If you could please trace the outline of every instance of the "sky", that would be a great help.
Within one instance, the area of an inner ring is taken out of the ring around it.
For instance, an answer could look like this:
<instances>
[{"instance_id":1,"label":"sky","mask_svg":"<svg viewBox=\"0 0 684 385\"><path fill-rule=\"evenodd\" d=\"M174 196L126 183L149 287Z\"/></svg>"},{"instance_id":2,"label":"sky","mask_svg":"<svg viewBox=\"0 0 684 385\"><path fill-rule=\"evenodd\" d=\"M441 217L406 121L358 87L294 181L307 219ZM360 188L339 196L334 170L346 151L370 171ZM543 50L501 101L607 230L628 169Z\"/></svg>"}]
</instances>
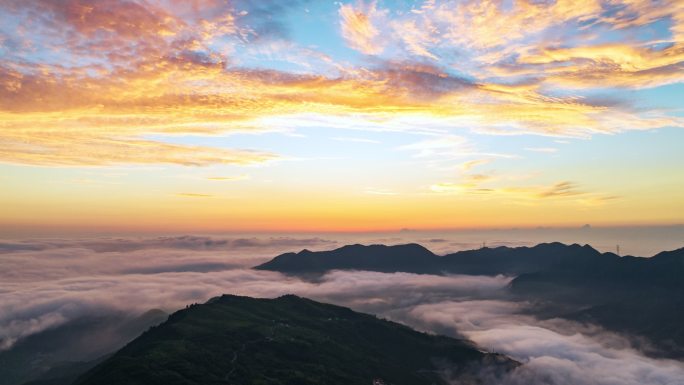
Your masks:
<instances>
[{"instance_id":1,"label":"sky","mask_svg":"<svg viewBox=\"0 0 684 385\"><path fill-rule=\"evenodd\" d=\"M32 233L39 231L386 231L403 229L530 228L541 226L664 226L684 224L684 2L676 0L438 1L279 1L159 0L0 0L0 231Z\"/></svg>"}]
</instances>

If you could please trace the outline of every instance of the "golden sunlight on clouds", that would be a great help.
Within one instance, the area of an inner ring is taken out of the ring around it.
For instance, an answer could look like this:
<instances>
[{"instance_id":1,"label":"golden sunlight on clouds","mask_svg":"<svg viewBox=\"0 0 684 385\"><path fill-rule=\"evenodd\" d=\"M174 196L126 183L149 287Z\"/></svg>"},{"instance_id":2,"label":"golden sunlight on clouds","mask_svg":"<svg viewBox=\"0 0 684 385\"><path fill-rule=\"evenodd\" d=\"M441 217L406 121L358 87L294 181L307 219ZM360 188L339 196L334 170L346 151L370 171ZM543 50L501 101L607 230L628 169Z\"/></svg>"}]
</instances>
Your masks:
<instances>
[{"instance_id":1,"label":"golden sunlight on clouds","mask_svg":"<svg viewBox=\"0 0 684 385\"><path fill-rule=\"evenodd\" d=\"M460 166L460 170L464 172L470 171L472 169L478 166L485 165L491 162L491 159L477 159L475 160L467 161L461 164Z\"/></svg>"},{"instance_id":2,"label":"golden sunlight on clouds","mask_svg":"<svg viewBox=\"0 0 684 385\"><path fill-rule=\"evenodd\" d=\"M379 35L379 31L374 25L372 19L378 16L378 12L376 8L376 3L372 1L369 5L359 4L356 9L351 5L342 5L339 10L342 35L350 46L366 54L377 54L383 51L383 47L378 43Z\"/></svg>"},{"instance_id":3,"label":"golden sunlight on clouds","mask_svg":"<svg viewBox=\"0 0 684 385\"><path fill-rule=\"evenodd\" d=\"M315 76L297 76L268 72L226 72L204 63L185 63L181 69L177 63L160 61L154 71L123 72L111 80L78 77L70 79L48 75L19 76L12 87L5 87L0 116L2 150L0 160L13 163L46 164L171 163L193 165L216 163L250 163L273 159L275 155L266 153L172 145L138 138L145 134L215 134L232 131L274 129L254 123L268 116L279 116L285 120L298 113L316 111L330 121L337 120L340 115L364 113L368 121L391 130L399 128L393 125L403 116L423 115L440 127L461 126L476 123L479 130L496 133L505 125L508 130L543 134L579 136L597 132L616 132L631 128L648 128L666 125L682 126L682 119L659 116L640 118L633 114L584 103L575 99L549 99L535 92L492 91L485 85L469 84L433 73L431 69L398 66L368 73L361 78L331 79ZM12 76L0 71L0 79ZM453 87L442 88L452 81ZM41 103L34 103L39 94Z\"/></svg>"},{"instance_id":4,"label":"golden sunlight on clouds","mask_svg":"<svg viewBox=\"0 0 684 385\"><path fill-rule=\"evenodd\" d=\"M555 48L548 41L525 42L515 63L493 64L489 69L514 76L524 73L534 75L536 80L524 82L473 80L450 75L436 65L405 61L387 61L371 68L356 68L338 63L339 75L296 74L275 70L230 68L231 56L208 45L219 36L235 36L241 39L255 32L235 24L240 15L228 7L211 18L189 23L161 7L122 8L118 2L93 3L72 0L63 8L49 1L39 2L44 11L54 15L56 27L61 26L78 35L66 41L68 51L95 50L84 59L106 55L111 65L98 63L69 66L3 60L0 64L0 161L13 163L69 165L96 165L126 163L167 163L197 165L228 163L246 164L273 159L276 154L167 144L140 137L151 134L224 134L238 131L279 129L261 124L268 116L284 121L303 113L316 113L331 122L352 114L387 130L401 130L397 123L404 116L427 116L426 122L442 129L453 127L493 134L529 133L564 136L580 136L668 126L684 127L683 119L652 112L646 116L615 105L603 105L572 96L546 96L539 87L549 82L571 87L593 86L597 81L610 86L649 86L682 80L684 53L681 42L659 50L624 44L608 44ZM519 2L510 9L503 9L498 2L463 2L454 7L447 2L431 2L382 26L375 23L390 16L376 2L340 5L339 14L343 38L352 47L368 55L383 52L383 42L406 46L409 53L435 60L430 47L448 44L486 48L525 38L553 25L573 20L581 22L595 17L601 9L600 1L557 1L552 4ZM23 3L12 2L14 10L27 6ZM644 3L629 3L625 7L644 7Z\"/></svg>"},{"instance_id":5,"label":"golden sunlight on clouds","mask_svg":"<svg viewBox=\"0 0 684 385\"><path fill-rule=\"evenodd\" d=\"M476 174L478 175L465 175L460 183L443 182L430 186L431 192L439 194L454 194L459 195L463 194L504 198L511 202L529 205L552 199L570 199L582 205L591 206L600 206L620 198L619 197L584 191L575 183L567 181L559 182L549 186L518 186L488 187L487 182L494 179L492 176Z\"/></svg>"},{"instance_id":6,"label":"golden sunlight on clouds","mask_svg":"<svg viewBox=\"0 0 684 385\"><path fill-rule=\"evenodd\" d=\"M174 194L179 197L196 198L210 198L214 196L208 194L194 193L176 193L178 194Z\"/></svg>"},{"instance_id":7,"label":"golden sunlight on clouds","mask_svg":"<svg viewBox=\"0 0 684 385\"><path fill-rule=\"evenodd\" d=\"M237 176L229 176L225 177L215 176L209 177L206 179L213 181L221 181L219 182L226 181L237 181L249 179L250 178L246 175L241 175Z\"/></svg>"},{"instance_id":8,"label":"golden sunlight on clouds","mask_svg":"<svg viewBox=\"0 0 684 385\"><path fill-rule=\"evenodd\" d=\"M276 159L276 155L263 152L239 150L223 150L215 147L177 145L132 138L121 138L93 135L81 132L72 133L51 133L47 130L32 130L23 132L16 136L4 135L0 140L3 145L0 149L0 160L11 163L51 166L76 166L81 165L98 166L114 164L175 164L189 166L200 166L212 164L243 164L258 163Z\"/></svg>"},{"instance_id":9,"label":"golden sunlight on clouds","mask_svg":"<svg viewBox=\"0 0 684 385\"><path fill-rule=\"evenodd\" d=\"M652 87L663 84L678 82L684 80L684 68L681 64L684 60L684 41L667 48L657 50L644 47L638 47L621 44L609 44L594 46L563 48L544 47L539 52L521 56L518 62L522 65L528 64L536 66L543 66L543 71L549 74L548 82L573 87L588 87L598 80L614 86L635 87Z\"/></svg>"},{"instance_id":10,"label":"golden sunlight on clouds","mask_svg":"<svg viewBox=\"0 0 684 385\"><path fill-rule=\"evenodd\" d=\"M315 229L319 222L336 229L383 228L401 223L409 227L498 223L532 223L546 218L543 208L552 207L559 222L586 221L578 209L595 208L595 219L608 223L621 215L629 203L639 206L628 220L676 221L682 183L673 173L681 159L668 153L650 152L642 142L647 134L661 135L653 146L666 147L680 137L670 132L684 127L684 118L676 101L684 79L684 0L615 0L497 1L462 0L317 2L308 8L298 2L106 0L0 0L0 166L11 171L0 205L11 208L8 217L28 225L39 222L74 225L108 217L122 227L127 218L148 214L150 225L167 221L214 230L230 226L258 229L274 222L279 229ZM623 137L647 155L636 164L623 162L636 147L619 146ZM105 175L110 168L130 168L131 175L119 179ZM99 175L78 174L91 165L98 167ZM155 166L164 172L135 173ZM603 175L595 171L606 165L612 168ZM596 139L614 138L598 147ZM242 166L267 165L245 171ZM615 185L604 182L621 177Z\"/></svg>"},{"instance_id":11,"label":"golden sunlight on clouds","mask_svg":"<svg viewBox=\"0 0 684 385\"><path fill-rule=\"evenodd\" d=\"M427 15L432 15L441 22L450 25L446 37L456 43L477 48L488 48L500 46L540 32L553 25L561 24L570 20L586 20L601 11L600 0L559 0L550 3L542 2L523 1L517 2L508 9L498 1L471 1L460 3L456 6L449 2L439 2Z\"/></svg>"}]
</instances>

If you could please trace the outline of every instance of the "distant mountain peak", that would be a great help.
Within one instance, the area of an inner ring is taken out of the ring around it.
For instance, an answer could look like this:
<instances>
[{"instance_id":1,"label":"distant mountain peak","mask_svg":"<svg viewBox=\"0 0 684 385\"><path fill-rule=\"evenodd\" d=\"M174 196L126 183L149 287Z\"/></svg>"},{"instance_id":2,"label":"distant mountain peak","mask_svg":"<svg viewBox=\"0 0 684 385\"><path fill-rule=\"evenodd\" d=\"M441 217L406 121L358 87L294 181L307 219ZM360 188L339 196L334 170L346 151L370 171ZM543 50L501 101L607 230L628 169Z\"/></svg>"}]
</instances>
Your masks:
<instances>
[{"instance_id":1,"label":"distant mountain peak","mask_svg":"<svg viewBox=\"0 0 684 385\"><path fill-rule=\"evenodd\" d=\"M284 253L265 263L254 268L261 270L271 270L285 272L322 272L334 269L350 268L364 270L393 271L404 271L408 269L423 271L427 267L432 266L438 257L428 249L416 243L392 245L373 244L369 245L355 244L343 246L329 251L312 252L304 249L298 253Z\"/></svg>"},{"instance_id":2,"label":"distant mountain peak","mask_svg":"<svg viewBox=\"0 0 684 385\"><path fill-rule=\"evenodd\" d=\"M661 252L651 257L651 259L658 260L666 260L664 259L672 260L681 259L683 264L684 262L684 248L680 248L675 250L665 251Z\"/></svg>"},{"instance_id":3,"label":"distant mountain peak","mask_svg":"<svg viewBox=\"0 0 684 385\"><path fill-rule=\"evenodd\" d=\"M576 243L568 245L560 242L548 242L529 247L513 247L501 246L492 248L488 247L457 252L440 257L421 245L416 243L393 245L374 244L370 245L355 244L343 246L333 250L313 252L309 251L282 254L267 262L255 267L256 269L277 271L294 274L305 273L323 273L330 270L364 270L386 272L403 272L441 274L445 273L491 275L516 275L537 271L559 263L572 265L576 261L585 261L601 257L610 258L611 254L602 254L588 244L582 245Z\"/></svg>"}]
</instances>

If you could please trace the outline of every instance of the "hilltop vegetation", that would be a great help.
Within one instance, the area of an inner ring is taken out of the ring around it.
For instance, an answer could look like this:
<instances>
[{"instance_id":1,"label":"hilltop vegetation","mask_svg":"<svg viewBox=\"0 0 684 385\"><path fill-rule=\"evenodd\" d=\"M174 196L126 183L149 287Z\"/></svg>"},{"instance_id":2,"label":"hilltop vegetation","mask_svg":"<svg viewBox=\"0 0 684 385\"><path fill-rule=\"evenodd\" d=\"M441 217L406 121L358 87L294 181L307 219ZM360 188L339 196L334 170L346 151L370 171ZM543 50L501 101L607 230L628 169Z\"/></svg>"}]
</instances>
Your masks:
<instances>
[{"instance_id":1,"label":"hilltop vegetation","mask_svg":"<svg viewBox=\"0 0 684 385\"><path fill-rule=\"evenodd\" d=\"M484 365L491 368L490 372L505 372L518 364L501 355L484 353L466 341L421 333L399 324L383 320L342 307L324 304L290 295L271 300L231 296L222 296L177 312L164 323L148 331L76 381L75 385L158 385L263 384L312 384L367 385L377 378L388 384L445 384L442 370L449 369L455 374L473 379Z\"/></svg>"}]
</instances>

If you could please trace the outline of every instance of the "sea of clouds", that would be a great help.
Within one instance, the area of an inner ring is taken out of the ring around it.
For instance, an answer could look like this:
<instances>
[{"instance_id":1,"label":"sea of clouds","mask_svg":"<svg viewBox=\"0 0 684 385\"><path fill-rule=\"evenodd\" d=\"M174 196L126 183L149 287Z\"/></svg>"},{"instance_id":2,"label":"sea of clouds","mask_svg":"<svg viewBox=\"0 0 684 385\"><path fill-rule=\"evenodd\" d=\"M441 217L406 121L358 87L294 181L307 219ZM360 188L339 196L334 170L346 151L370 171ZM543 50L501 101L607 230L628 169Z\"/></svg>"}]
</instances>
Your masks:
<instances>
[{"instance_id":1,"label":"sea of clouds","mask_svg":"<svg viewBox=\"0 0 684 385\"><path fill-rule=\"evenodd\" d=\"M339 246L339 241L314 237L267 237L229 238L182 236L178 237L63 239L45 239L37 241L2 241L0 248L0 350L7 350L23 338L86 316L111 312L138 314L155 307L170 311L223 294L232 294L271 298L290 293L317 300L346 306L406 324L421 330L470 339L485 350L503 353L525 364L501 380L504 384L598 384L657 384L684 385L684 362L647 357L634 347L632 338L615 334L594 326L558 319L537 319L528 312L529 305L515 300L506 293L511 277L494 277L458 275L444 276L353 271L333 271L315 279L303 279L274 272L253 270L249 268L281 252L302 249L329 249Z\"/></svg>"}]
</instances>

